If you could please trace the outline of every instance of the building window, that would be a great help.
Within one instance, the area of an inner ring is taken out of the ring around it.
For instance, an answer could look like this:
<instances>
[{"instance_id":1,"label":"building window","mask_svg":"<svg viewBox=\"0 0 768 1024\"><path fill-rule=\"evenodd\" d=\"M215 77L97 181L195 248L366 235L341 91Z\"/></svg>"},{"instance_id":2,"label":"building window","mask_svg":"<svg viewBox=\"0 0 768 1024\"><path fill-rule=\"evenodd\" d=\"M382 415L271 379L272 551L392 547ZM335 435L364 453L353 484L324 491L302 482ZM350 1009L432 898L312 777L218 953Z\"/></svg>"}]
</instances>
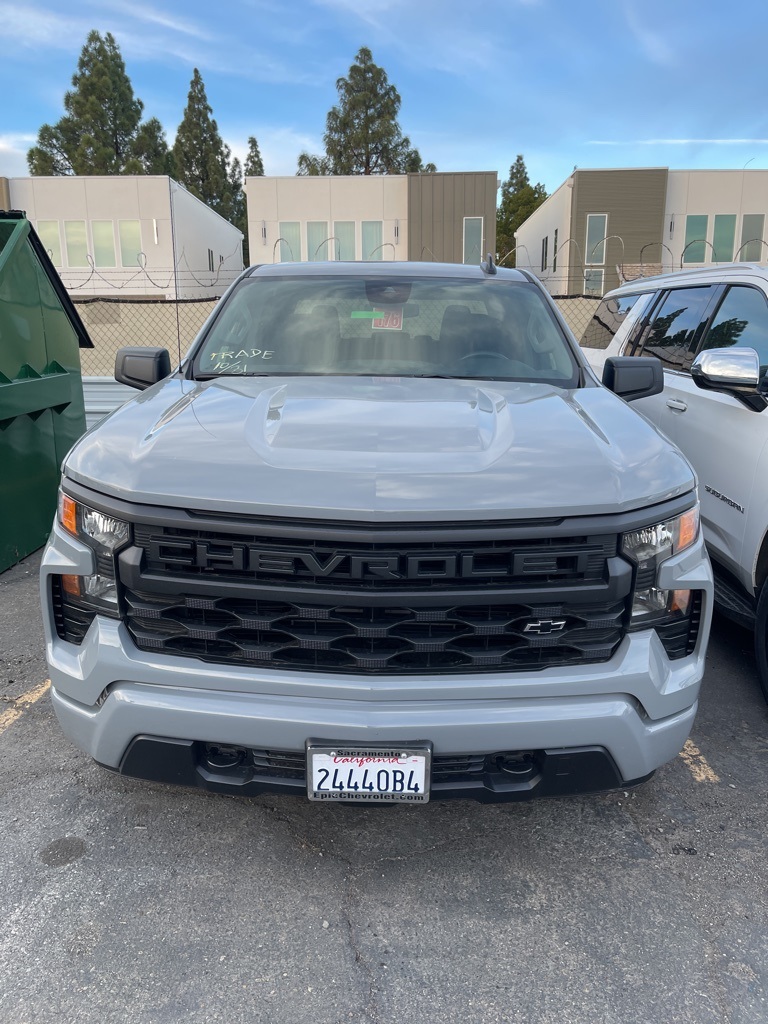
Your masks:
<instances>
[{"instance_id":1,"label":"building window","mask_svg":"<svg viewBox=\"0 0 768 1024\"><path fill-rule=\"evenodd\" d=\"M307 222L307 257L309 261L324 261L328 259L328 226L327 222Z\"/></svg>"},{"instance_id":2,"label":"building window","mask_svg":"<svg viewBox=\"0 0 768 1024\"><path fill-rule=\"evenodd\" d=\"M708 223L708 215L689 215L686 219L685 246L682 260L684 264L700 264L705 262L706 239Z\"/></svg>"},{"instance_id":3,"label":"building window","mask_svg":"<svg viewBox=\"0 0 768 1024\"><path fill-rule=\"evenodd\" d=\"M604 289L604 269L590 269L585 271L584 280L584 295L592 297L602 297Z\"/></svg>"},{"instance_id":4,"label":"building window","mask_svg":"<svg viewBox=\"0 0 768 1024\"><path fill-rule=\"evenodd\" d=\"M557 266L558 238L558 229L555 229L554 233L553 242L553 252L552 269L553 273L556 272Z\"/></svg>"},{"instance_id":5,"label":"building window","mask_svg":"<svg viewBox=\"0 0 768 1024\"><path fill-rule=\"evenodd\" d=\"M379 261L383 260L383 223L380 221L362 221L362 255L364 260L368 260Z\"/></svg>"},{"instance_id":6,"label":"building window","mask_svg":"<svg viewBox=\"0 0 768 1024\"><path fill-rule=\"evenodd\" d=\"M607 233L607 214L587 214L587 220L585 258L585 264L605 264L605 240Z\"/></svg>"},{"instance_id":7,"label":"building window","mask_svg":"<svg viewBox=\"0 0 768 1024\"><path fill-rule=\"evenodd\" d=\"M542 239L541 248L541 268L540 268L542 272L547 269L548 261L548 236L546 236Z\"/></svg>"},{"instance_id":8,"label":"building window","mask_svg":"<svg viewBox=\"0 0 768 1024\"><path fill-rule=\"evenodd\" d=\"M208 262L208 270L213 273L214 270L214 254L212 249L208 248L207 252Z\"/></svg>"},{"instance_id":9,"label":"building window","mask_svg":"<svg viewBox=\"0 0 768 1024\"><path fill-rule=\"evenodd\" d=\"M738 261L751 262L759 262L762 257L764 226L764 214L744 214L742 221L741 245L738 256Z\"/></svg>"},{"instance_id":10,"label":"building window","mask_svg":"<svg viewBox=\"0 0 768 1024\"><path fill-rule=\"evenodd\" d=\"M335 256L336 260L351 261L355 260L355 221L334 222L334 246Z\"/></svg>"},{"instance_id":11,"label":"building window","mask_svg":"<svg viewBox=\"0 0 768 1024\"><path fill-rule=\"evenodd\" d=\"M54 266L60 268L62 265L61 245L58 221L37 221L37 232L43 246L47 251Z\"/></svg>"},{"instance_id":12,"label":"building window","mask_svg":"<svg viewBox=\"0 0 768 1024\"><path fill-rule=\"evenodd\" d=\"M91 221L94 255L94 263L97 268L114 268L116 264L115 254L114 231L112 221Z\"/></svg>"},{"instance_id":13,"label":"building window","mask_svg":"<svg viewBox=\"0 0 768 1024\"><path fill-rule=\"evenodd\" d=\"M141 244L140 221L119 221L118 227L121 256L121 266L134 268L140 266Z\"/></svg>"},{"instance_id":14,"label":"building window","mask_svg":"<svg viewBox=\"0 0 768 1024\"><path fill-rule=\"evenodd\" d=\"M301 247L300 226L300 222L279 222L280 252L280 262L293 262L301 260Z\"/></svg>"},{"instance_id":15,"label":"building window","mask_svg":"<svg viewBox=\"0 0 768 1024\"><path fill-rule=\"evenodd\" d=\"M482 259L483 221L483 217L465 217L463 221L463 264L479 264Z\"/></svg>"},{"instance_id":16,"label":"building window","mask_svg":"<svg viewBox=\"0 0 768 1024\"><path fill-rule=\"evenodd\" d=\"M715 215L714 220L712 262L729 262L733 260L736 223L736 214L732 215Z\"/></svg>"},{"instance_id":17,"label":"building window","mask_svg":"<svg viewBox=\"0 0 768 1024\"><path fill-rule=\"evenodd\" d=\"M86 228L85 221L64 221L64 231L67 261L67 265L72 268L88 266L87 251Z\"/></svg>"}]
</instances>

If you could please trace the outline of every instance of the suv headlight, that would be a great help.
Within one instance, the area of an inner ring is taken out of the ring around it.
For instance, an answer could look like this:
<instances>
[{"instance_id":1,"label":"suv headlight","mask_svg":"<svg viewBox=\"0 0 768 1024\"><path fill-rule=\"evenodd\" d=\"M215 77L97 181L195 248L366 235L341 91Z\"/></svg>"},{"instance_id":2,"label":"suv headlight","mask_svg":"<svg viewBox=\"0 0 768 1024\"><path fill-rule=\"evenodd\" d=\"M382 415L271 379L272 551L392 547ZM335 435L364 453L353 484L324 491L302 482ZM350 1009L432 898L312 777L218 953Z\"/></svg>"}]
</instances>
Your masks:
<instances>
[{"instance_id":1,"label":"suv headlight","mask_svg":"<svg viewBox=\"0 0 768 1024\"><path fill-rule=\"evenodd\" d=\"M699 507L698 502L694 507L672 519L625 534L622 539L621 552L636 565L635 584L630 624L630 628L645 625L654 625L687 616L691 605L691 590L661 590L656 585L659 567L666 560L693 545L699 537Z\"/></svg>"},{"instance_id":2,"label":"suv headlight","mask_svg":"<svg viewBox=\"0 0 768 1024\"><path fill-rule=\"evenodd\" d=\"M115 555L130 541L130 528L128 523L82 504L60 491L58 509L58 520L63 529L88 545L94 550L96 558L96 572L90 576L61 575L61 587L66 599L74 600L82 611L91 610L119 618L115 565Z\"/></svg>"}]
</instances>

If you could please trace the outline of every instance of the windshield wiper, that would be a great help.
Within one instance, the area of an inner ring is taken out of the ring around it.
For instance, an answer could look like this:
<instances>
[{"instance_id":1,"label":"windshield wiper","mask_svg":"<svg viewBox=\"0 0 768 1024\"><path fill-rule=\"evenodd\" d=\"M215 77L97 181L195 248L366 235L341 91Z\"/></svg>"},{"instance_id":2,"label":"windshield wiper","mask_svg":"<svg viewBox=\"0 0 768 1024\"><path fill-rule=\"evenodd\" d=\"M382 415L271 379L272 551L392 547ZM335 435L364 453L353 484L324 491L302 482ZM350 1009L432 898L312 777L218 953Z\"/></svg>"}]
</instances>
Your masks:
<instances>
[{"instance_id":1,"label":"windshield wiper","mask_svg":"<svg viewBox=\"0 0 768 1024\"><path fill-rule=\"evenodd\" d=\"M207 381L220 378L262 377L272 376L273 374L264 372L254 373L249 372L245 373L240 372L232 373L217 372L217 373L199 373L192 378L196 381Z\"/></svg>"}]
</instances>

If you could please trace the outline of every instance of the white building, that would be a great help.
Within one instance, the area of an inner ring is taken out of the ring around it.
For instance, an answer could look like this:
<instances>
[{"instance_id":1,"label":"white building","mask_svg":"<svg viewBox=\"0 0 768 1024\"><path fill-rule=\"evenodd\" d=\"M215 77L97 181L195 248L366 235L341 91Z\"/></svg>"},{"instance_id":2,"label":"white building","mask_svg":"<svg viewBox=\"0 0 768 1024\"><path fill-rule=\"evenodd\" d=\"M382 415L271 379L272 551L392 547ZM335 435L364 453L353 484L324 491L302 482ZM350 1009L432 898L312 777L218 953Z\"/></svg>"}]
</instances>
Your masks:
<instances>
[{"instance_id":1,"label":"white building","mask_svg":"<svg viewBox=\"0 0 768 1024\"><path fill-rule=\"evenodd\" d=\"M219 296L242 269L242 233L168 176L54 176L44 177L0 178L0 208L23 210L34 225L69 293L74 297L182 299Z\"/></svg>"},{"instance_id":2,"label":"white building","mask_svg":"<svg viewBox=\"0 0 768 1024\"><path fill-rule=\"evenodd\" d=\"M386 175L259 177L246 178L249 250L251 264L323 260L414 260L479 263L487 251L495 251L496 171Z\"/></svg>"},{"instance_id":3,"label":"white building","mask_svg":"<svg viewBox=\"0 0 768 1024\"><path fill-rule=\"evenodd\" d=\"M520 227L516 233L516 265L530 270L543 280L552 294L599 295L627 279L680 269L734 261L756 262L768 259L768 170L673 170L663 168L577 169Z\"/></svg>"}]
</instances>

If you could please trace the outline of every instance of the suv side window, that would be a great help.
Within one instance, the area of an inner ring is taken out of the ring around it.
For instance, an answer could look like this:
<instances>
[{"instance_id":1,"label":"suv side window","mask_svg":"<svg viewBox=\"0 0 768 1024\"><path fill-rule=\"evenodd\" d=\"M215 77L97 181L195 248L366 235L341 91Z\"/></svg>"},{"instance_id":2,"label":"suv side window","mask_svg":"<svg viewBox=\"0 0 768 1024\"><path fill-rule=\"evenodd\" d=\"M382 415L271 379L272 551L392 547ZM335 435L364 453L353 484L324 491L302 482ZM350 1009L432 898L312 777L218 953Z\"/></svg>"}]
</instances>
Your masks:
<instances>
[{"instance_id":1,"label":"suv side window","mask_svg":"<svg viewBox=\"0 0 768 1024\"><path fill-rule=\"evenodd\" d=\"M671 289L663 299L654 316L651 324L643 333L640 351L635 355L659 357L666 369L685 370L690 368L698 335L698 329L714 291L711 286Z\"/></svg>"},{"instance_id":2,"label":"suv side window","mask_svg":"<svg viewBox=\"0 0 768 1024\"><path fill-rule=\"evenodd\" d=\"M702 342L701 350L716 348L740 347L751 348L757 351L760 362L762 377L768 370L768 302L763 292L756 288L742 285L736 285L729 288Z\"/></svg>"},{"instance_id":3,"label":"suv side window","mask_svg":"<svg viewBox=\"0 0 768 1024\"><path fill-rule=\"evenodd\" d=\"M607 349L632 308L640 297L641 292L636 294L605 298L601 301L585 330L580 342L581 347L596 349Z\"/></svg>"}]
</instances>

